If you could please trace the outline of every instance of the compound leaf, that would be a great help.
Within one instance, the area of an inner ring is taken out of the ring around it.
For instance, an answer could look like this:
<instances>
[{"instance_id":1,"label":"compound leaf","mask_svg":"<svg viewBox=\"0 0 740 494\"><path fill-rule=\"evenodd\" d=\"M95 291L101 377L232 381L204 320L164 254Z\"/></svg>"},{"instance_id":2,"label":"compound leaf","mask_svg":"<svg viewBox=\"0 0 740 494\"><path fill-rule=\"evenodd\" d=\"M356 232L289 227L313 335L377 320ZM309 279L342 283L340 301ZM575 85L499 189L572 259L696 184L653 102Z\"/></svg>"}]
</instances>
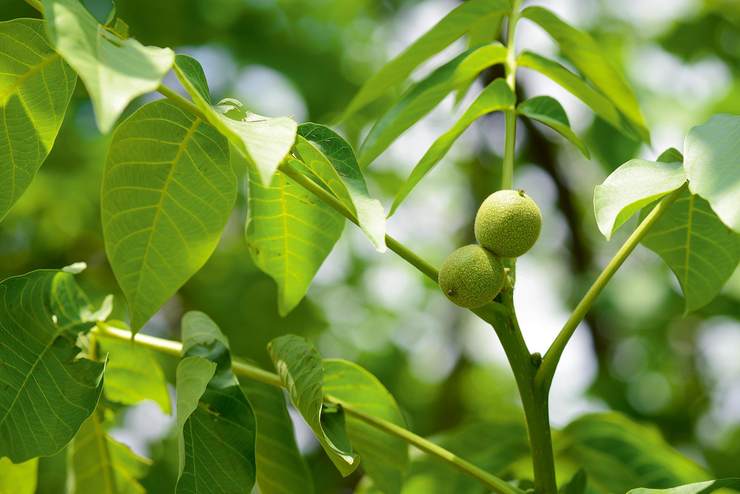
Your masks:
<instances>
[{"instance_id":1,"label":"compound leaf","mask_svg":"<svg viewBox=\"0 0 740 494\"><path fill-rule=\"evenodd\" d=\"M376 377L361 367L349 361L337 359L323 359L324 372L323 389L326 394L344 404L350 405L357 410L405 428L406 424L394 398ZM381 431L351 416L346 416L346 429L350 442L359 455L365 472L385 494L395 494L400 492L404 474L409 462L408 447L406 443L397 437Z\"/></svg>"},{"instance_id":2,"label":"compound leaf","mask_svg":"<svg viewBox=\"0 0 740 494\"><path fill-rule=\"evenodd\" d=\"M36 19L18 19L0 23L0 137L0 200L0 221L4 218L10 209L30 184L39 168L50 152L62 123L76 83L76 75L48 43L44 31L44 22Z\"/></svg>"},{"instance_id":3,"label":"compound leaf","mask_svg":"<svg viewBox=\"0 0 740 494\"><path fill-rule=\"evenodd\" d=\"M284 396L281 389L255 381L243 381L242 386L254 410L257 426L256 450L257 482L261 494L286 494L296 492L307 494L314 494L313 481L309 470L296 444L292 421L287 409Z\"/></svg>"},{"instance_id":4,"label":"compound leaf","mask_svg":"<svg viewBox=\"0 0 740 494\"><path fill-rule=\"evenodd\" d=\"M462 88L468 81L472 80L485 68L504 62L506 57L506 48L498 42L468 50L435 70L431 74L409 88L403 95L374 125L361 146L359 159L361 168L365 168L391 144L395 139L429 112L449 94L456 89Z\"/></svg>"},{"instance_id":5,"label":"compound leaf","mask_svg":"<svg viewBox=\"0 0 740 494\"><path fill-rule=\"evenodd\" d=\"M82 423L94 411L103 386L104 363L78 357L80 350L76 343L79 333L88 330L93 323L82 320L81 313L90 306L85 296L77 286L71 273L54 270L41 270L0 281L0 457L7 456L16 464L35 457L53 455L73 438Z\"/></svg>"},{"instance_id":6,"label":"compound leaf","mask_svg":"<svg viewBox=\"0 0 740 494\"><path fill-rule=\"evenodd\" d=\"M595 89L579 76L575 74L557 62L528 51L524 51L518 57L517 62L518 66L535 70L546 76L578 98L600 117L627 136L634 139L639 139L633 129L609 99Z\"/></svg>"},{"instance_id":7,"label":"compound leaf","mask_svg":"<svg viewBox=\"0 0 740 494\"><path fill-rule=\"evenodd\" d=\"M596 186L594 192L594 210L599 230L607 239L631 217L646 206L661 197L681 187L686 181L684 170L681 162L662 163L639 159L633 159L623 164L608 176L602 184Z\"/></svg>"},{"instance_id":8,"label":"compound leaf","mask_svg":"<svg viewBox=\"0 0 740 494\"><path fill-rule=\"evenodd\" d=\"M740 259L740 235L726 226L714 212L707 201L699 196L693 194L685 187L677 198L650 229L642 241L644 245L659 255L675 274L683 291L686 304L686 313L695 310L709 303L718 293L733 273Z\"/></svg>"},{"instance_id":9,"label":"compound leaf","mask_svg":"<svg viewBox=\"0 0 740 494\"><path fill-rule=\"evenodd\" d=\"M691 192L699 195L708 201L719 218L728 226L737 232L740 232L740 116L721 114L713 116L706 124L692 128L685 140L685 165Z\"/></svg>"},{"instance_id":10,"label":"compound leaf","mask_svg":"<svg viewBox=\"0 0 740 494\"><path fill-rule=\"evenodd\" d=\"M256 424L254 412L231 369L231 360L228 342L214 322L201 312L187 312L182 319L183 347L183 358L177 367L177 424L179 451L179 471L176 493L197 493L250 492L256 480L256 465L255 450Z\"/></svg>"},{"instance_id":11,"label":"compound leaf","mask_svg":"<svg viewBox=\"0 0 740 494\"><path fill-rule=\"evenodd\" d=\"M136 331L205 263L215 248L234 204L237 190L236 178L230 166L228 142L212 126L165 100L160 100L143 106L123 122L115 131L105 167L101 195L102 222L107 255L119 284L128 302L131 314L132 328Z\"/></svg>"},{"instance_id":12,"label":"compound leaf","mask_svg":"<svg viewBox=\"0 0 740 494\"><path fill-rule=\"evenodd\" d=\"M56 50L79 75L85 85L94 106L97 125L101 132L107 133L128 104L136 97L156 90L174 62L174 54L171 49L144 46L132 38L124 39L108 28L99 24L78 0L43 0L48 37Z\"/></svg>"},{"instance_id":13,"label":"compound leaf","mask_svg":"<svg viewBox=\"0 0 740 494\"><path fill-rule=\"evenodd\" d=\"M339 135L328 127L313 123L304 123L299 126L296 147L302 161L313 173L348 209L354 213L362 230L366 233L379 252L386 252L385 240L386 223L383 206L378 200L370 197L365 180L358 164L351 146Z\"/></svg>"},{"instance_id":14,"label":"compound leaf","mask_svg":"<svg viewBox=\"0 0 740 494\"><path fill-rule=\"evenodd\" d=\"M400 54L384 66L363 85L346 109L343 119L347 118L358 110L382 96L389 90L405 80L412 72L418 66L462 36L483 17L498 14L502 15L511 11L511 6L509 0L469 0L459 5L434 26Z\"/></svg>"},{"instance_id":15,"label":"compound leaf","mask_svg":"<svg viewBox=\"0 0 740 494\"><path fill-rule=\"evenodd\" d=\"M650 141L650 136L636 98L633 92L621 74L608 62L608 57L600 48L593 38L588 34L572 27L546 8L537 6L532 6L523 10L521 14L523 18L528 18L544 29L558 44L562 52L585 77L597 88L612 101L615 106L624 114L643 140Z\"/></svg>"},{"instance_id":16,"label":"compound leaf","mask_svg":"<svg viewBox=\"0 0 740 494\"><path fill-rule=\"evenodd\" d=\"M175 72L178 78L208 122L226 137L259 175L264 185L269 185L276 170L289 153L295 141L297 125L293 119L286 117L270 118L245 111L241 104L235 100L224 100L212 107L205 77L202 69L196 60L190 57L177 58Z\"/></svg>"},{"instance_id":17,"label":"compound leaf","mask_svg":"<svg viewBox=\"0 0 740 494\"><path fill-rule=\"evenodd\" d=\"M266 187L250 173L249 180L249 203L246 233L246 240L251 255L257 267L274 279L278 286L278 312L283 316L290 312L303 298L313 278L341 235L344 225L344 218L338 213L284 174L277 171L270 186ZM295 159L290 164L301 165Z\"/></svg>"},{"instance_id":18,"label":"compound leaf","mask_svg":"<svg viewBox=\"0 0 740 494\"><path fill-rule=\"evenodd\" d=\"M431 169L443 158L462 133L479 118L491 112L509 109L513 109L515 102L515 97L503 79L497 79L484 89L456 123L436 140L414 168L408 179L402 185L395 198L389 214L392 215L412 190Z\"/></svg>"},{"instance_id":19,"label":"compound leaf","mask_svg":"<svg viewBox=\"0 0 740 494\"><path fill-rule=\"evenodd\" d=\"M585 145L570 127L570 123L566 113L562 106L556 99L549 96L535 96L521 103L516 107L519 114L542 123L553 129L576 146L588 160L590 157L590 153Z\"/></svg>"},{"instance_id":20,"label":"compound leaf","mask_svg":"<svg viewBox=\"0 0 740 494\"><path fill-rule=\"evenodd\" d=\"M127 446L116 441L106 433L101 415L103 410L99 409L83 423L72 444L72 463L75 484L74 494L82 494L93 492L103 494L146 494L145 488L137 481L145 475L151 462L130 450Z\"/></svg>"},{"instance_id":21,"label":"compound leaf","mask_svg":"<svg viewBox=\"0 0 740 494\"><path fill-rule=\"evenodd\" d=\"M353 451L345 429L345 420L343 411L339 408L328 407L324 405L324 371L320 355L312 345L304 338L293 335L285 335L270 341L268 349L276 370L293 404L303 417L313 432L326 453L342 475L347 476L357 468L359 460Z\"/></svg>"}]
</instances>

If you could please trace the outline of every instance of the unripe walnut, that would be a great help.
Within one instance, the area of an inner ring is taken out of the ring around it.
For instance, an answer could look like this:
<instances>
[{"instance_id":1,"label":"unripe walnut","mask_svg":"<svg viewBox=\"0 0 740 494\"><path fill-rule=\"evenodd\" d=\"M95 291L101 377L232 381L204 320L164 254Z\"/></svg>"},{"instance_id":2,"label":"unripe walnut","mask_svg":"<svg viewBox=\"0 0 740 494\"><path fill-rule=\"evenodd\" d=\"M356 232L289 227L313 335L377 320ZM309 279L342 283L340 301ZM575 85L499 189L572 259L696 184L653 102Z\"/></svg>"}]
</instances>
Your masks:
<instances>
[{"instance_id":1,"label":"unripe walnut","mask_svg":"<svg viewBox=\"0 0 740 494\"><path fill-rule=\"evenodd\" d=\"M438 281L443 292L454 304L468 308L478 308L492 301L503 287L505 276L503 265L499 259L481 246L475 244L461 247L450 254L443 263L440 270Z\"/></svg>"},{"instance_id":2,"label":"unripe walnut","mask_svg":"<svg viewBox=\"0 0 740 494\"><path fill-rule=\"evenodd\" d=\"M481 205L476 215L474 229L476 239L482 246L500 257L512 258L520 256L527 252L535 243L540 233L542 222L542 218L539 208L535 202L522 191L510 190L500 190L490 195Z\"/></svg>"}]
</instances>

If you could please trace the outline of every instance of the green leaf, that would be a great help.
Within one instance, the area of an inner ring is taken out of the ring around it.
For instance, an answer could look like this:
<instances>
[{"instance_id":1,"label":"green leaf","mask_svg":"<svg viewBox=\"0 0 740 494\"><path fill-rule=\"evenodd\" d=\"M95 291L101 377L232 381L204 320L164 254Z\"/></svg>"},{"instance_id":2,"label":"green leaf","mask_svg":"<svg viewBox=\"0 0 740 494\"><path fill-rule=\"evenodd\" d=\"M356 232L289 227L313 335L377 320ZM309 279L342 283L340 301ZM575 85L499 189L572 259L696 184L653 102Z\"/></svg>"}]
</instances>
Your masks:
<instances>
[{"instance_id":1,"label":"green leaf","mask_svg":"<svg viewBox=\"0 0 740 494\"><path fill-rule=\"evenodd\" d=\"M740 491L740 478L724 478L726 479L712 480L684 485L666 489L657 489L639 488L630 490L627 494L708 494L717 490L726 488Z\"/></svg>"},{"instance_id":2,"label":"green leaf","mask_svg":"<svg viewBox=\"0 0 740 494\"><path fill-rule=\"evenodd\" d=\"M72 468L74 472L74 494L81 494L93 492L97 494L145 494L145 490L138 481L145 475L151 462L139 456L130 450L127 446L116 441L108 435L104 428L101 416L102 410L99 409L83 423L72 444Z\"/></svg>"},{"instance_id":3,"label":"green leaf","mask_svg":"<svg viewBox=\"0 0 740 494\"><path fill-rule=\"evenodd\" d=\"M393 214L408 195L421 180L446 154L463 132L479 118L491 112L509 109L513 109L515 102L515 97L503 79L497 79L485 88L457 122L436 140L414 168L412 172L395 197L389 216Z\"/></svg>"},{"instance_id":4,"label":"green leaf","mask_svg":"<svg viewBox=\"0 0 740 494\"><path fill-rule=\"evenodd\" d=\"M646 485L653 487L663 487L700 480L706 477L706 473L697 465L667 444L656 429L633 422L623 415L615 413L588 414L577 419L565 428L559 438L558 456L561 461L573 461L587 472L589 486L600 492L625 492L637 486Z\"/></svg>"},{"instance_id":5,"label":"green leaf","mask_svg":"<svg viewBox=\"0 0 740 494\"><path fill-rule=\"evenodd\" d=\"M206 76L202 67L196 59L188 55L178 54L175 57L175 65L176 73L180 75L182 83L188 85L187 90L196 94L198 98L209 105L211 105L212 101L208 85Z\"/></svg>"},{"instance_id":6,"label":"green leaf","mask_svg":"<svg viewBox=\"0 0 740 494\"><path fill-rule=\"evenodd\" d=\"M37 482L37 468L38 460L34 458L25 462L17 464L12 463L8 458L0 458L0 494L34 494Z\"/></svg>"},{"instance_id":7,"label":"green leaf","mask_svg":"<svg viewBox=\"0 0 740 494\"><path fill-rule=\"evenodd\" d=\"M509 0L469 0L459 5L434 26L400 54L384 66L364 84L348 106L342 119L346 119L358 110L382 96L390 89L402 82L411 74L414 69L463 35L484 16L507 13L512 9Z\"/></svg>"},{"instance_id":8,"label":"green leaf","mask_svg":"<svg viewBox=\"0 0 740 494\"><path fill-rule=\"evenodd\" d=\"M662 163L639 159L634 159L625 163L611 173L601 185L597 185L594 191L594 210L599 230L607 239L631 217L643 208L661 197L679 188L686 182L686 178L682 162Z\"/></svg>"},{"instance_id":9,"label":"green leaf","mask_svg":"<svg viewBox=\"0 0 740 494\"><path fill-rule=\"evenodd\" d=\"M386 149L395 139L429 112L451 92L462 87L487 67L504 62L506 58L506 48L499 43L493 43L476 49L466 51L435 70L431 74L409 88L404 94L375 124L364 141L360 150L360 167L365 168Z\"/></svg>"},{"instance_id":10,"label":"green leaf","mask_svg":"<svg viewBox=\"0 0 740 494\"><path fill-rule=\"evenodd\" d=\"M594 89L580 77L556 62L531 52L524 51L518 57L517 66L535 70L546 76L578 98L600 117L630 138L639 139L632 128L610 100L598 91Z\"/></svg>"},{"instance_id":11,"label":"green leaf","mask_svg":"<svg viewBox=\"0 0 740 494\"><path fill-rule=\"evenodd\" d=\"M128 302L133 330L137 331L207 260L217 245L236 198L237 182L230 165L227 141L213 127L165 100L160 100L143 106L123 122L115 131L105 167L101 195L102 222L107 255L114 273Z\"/></svg>"},{"instance_id":12,"label":"green leaf","mask_svg":"<svg viewBox=\"0 0 740 494\"><path fill-rule=\"evenodd\" d=\"M298 492L305 494L313 494L313 480L306 464L297 447L291 418L288 412L282 390L272 386L255 381L244 381L242 386L254 410L257 424L256 454L257 474L257 483L261 494L284 494Z\"/></svg>"},{"instance_id":13,"label":"green leaf","mask_svg":"<svg viewBox=\"0 0 740 494\"><path fill-rule=\"evenodd\" d=\"M180 459L176 493L198 493L250 492L255 482L256 472L255 444L256 424L253 410L231 369L231 359L227 340L213 321L201 312L187 312L182 320L183 346L183 358L177 367L177 418Z\"/></svg>"},{"instance_id":14,"label":"green leaf","mask_svg":"<svg viewBox=\"0 0 740 494\"><path fill-rule=\"evenodd\" d=\"M278 308L280 315L285 316L299 303L306 293L311 281L341 235L344 225L344 218L338 213L315 196L278 171L274 176L272 185L266 187L251 174L249 181L249 204L246 231L246 240L251 255L257 267L274 279L278 286ZM294 160L290 163L301 164Z\"/></svg>"},{"instance_id":15,"label":"green leaf","mask_svg":"<svg viewBox=\"0 0 740 494\"><path fill-rule=\"evenodd\" d=\"M579 469L568 482L560 487L558 491L559 494L585 494L587 486L587 476L584 469Z\"/></svg>"},{"instance_id":16,"label":"green leaf","mask_svg":"<svg viewBox=\"0 0 740 494\"><path fill-rule=\"evenodd\" d=\"M565 111L561 105L556 99L549 96L536 96L521 103L516 107L519 114L540 122L548 126L560 134L576 146L587 159L590 159L590 153L585 145L571 129L569 120Z\"/></svg>"},{"instance_id":17,"label":"green leaf","mask_svg":"<svg viewBox=\"0 0 740 494\"><path fill-rule=\"evenodd\" d=\"M356 217L360 226L380 253L386 251L385 238L386 224L383 206L378 200L370 197L365 180L358 164L351 146L339 135L331 129L320 124L304 123L297 128L299 136L296 143L296 148L303 162L313 173Z\"/></svg>"},{"instance_id":18,"label":"green leaf","mask_svg":"<svg viewBox=\"0 0 740 494\"><path fill-rule=\"evenodd\" d=\"M75 86L76 76L49 44L44 33L43 21L34 19L18 19L0 23L0 105L0 178L0 221L4 218L10 209L29 185L53 146Z\"/></svg>"},{"instance_id":19,"label":"green leaf","mask_svg":"<svg viewBox=\"0 0 740 494\"><path fill-rule=\"evenodd\" d=\"M689 188L693 194L698 194L708 201L719 218L728 226L737 232L740 232L740 115L719 114L714 116L705 124L692 128L686 138L684 151L686 172L689 180Z\"/></svg>"},{"instance_id":20,"label":"green leaf","mask_svg":"<svg viewBox=\"0 0 740 494\"><path fill-rule=\"evenodd\" d=\"M558 44L562 52L589 81L613 102L616 107L624 114L643 140L649 142L650 136L636 98L633 92L621 74L608 60L608 55L602 51L598 45L590 35L572 27L546 8L537 6L533 6L522 10L521 17L529 19L541 26Z\"/></svg>"},{"instance_id":21,"label":"green leaf","mask_svg":"<svg viewBox=\"0 0 740 494\"><path fill-rule=\"evenodd\" d=\"M16 464L35 457L53 455L72 439L82 423L95 409L103 384L104 363L78 357L80 350L76 343L79 333L88 330L93 323L81 321L80 313L89 306L87 299L75 283L72 274L54 270L41 270L0 281L0 392L0 457L7 456Z\"/></svg>"},{"instance_id":22,"label":"green leaf","mask_svg":"<svg viewBox=\"0 0 740 494\"><path fill-rule=\"evenodd\" d=\"M144 46L133 38L123 39L106 27L99 24L78 0L43 0L48 37L56 50L79 75L85 85L94 106L97 125L101 132L107 133L130 102L136 97L156 90L174 62L174 54L170 49Z\"/></svg>"},{"instance_id":23,"label":"green leaf","mask_svg":"<svg viewBox=\"0 0 740 494\"><path fill-rule=\"evenodd\" d=\"M321 357L315 348L304 338L293 335L285 335L271 341L267 347L276 370L289 394L291 401L313 431L324 450L342 475L347 476L357 468L359 460L353 452L345 431L344 416L341 408L325 407L323 390L324 374Z\"/></svg>"},{"instance_id":24,"label":"green leaf","mask_svg":"<svg viewBox=\"0 0 740 494\"><path fill-rule=\"evenodd\" d=\"M151 400L158 404L162 411L167 414L171 412L170 401L165 376L159 363L153 352L132 342L124 342L116 339L105 337L103 333L97 340L101 348L101 353L108 353L108 364L106 370L104 390L105 395L108 400L126 405L133 405L145 400Z\"/></svg>"},{"instance_id":25,"label":"green leaf","mask_svg":"<svg viewBox=\"0 0 740 494\"><path fill-rule=\"evenodd\" d=\"M264 185L269 185L276 170L289 153L295 142L297 125L293 119L285 117L270 118L245 111L237 100L224 100L214 107L211 103L202 69L196 60L189 57L175 64L175 72L178 78L208 122L226 137L259 175Z\"/></svg>"},{"instance_id":26,"label":"green leaf","mask_svg":"<svg viewBox=\"0 0 740 494\"><path fill-rule=\"evenodd\" d=\"M707 201L696 195L691 194L685 187L678 197L655 223L641 242L661 257L675 274L684 294L687 313L706 305L716 296L733 273L740 259L740 235L726 226L714 212Z\"/></svg>"},{"instance_id":27,"label":"green leaf","mask_svg":"<svg viewBox=\"0 0 740 494\"><path fill-rule=\"evenodd\" d=\"M377 378L361 367L349 361L337 359L323 359L324 374L323 387L325 393L345 404L351 405L356 410L385 420L405 428L405 421L394 398ZM400 493L404 474L409 462L408 447L404 441L369 425L351 416L346 416L347 434L352 445L359 455L365 472L385 494Z\"/></svg>"}]
</instances>

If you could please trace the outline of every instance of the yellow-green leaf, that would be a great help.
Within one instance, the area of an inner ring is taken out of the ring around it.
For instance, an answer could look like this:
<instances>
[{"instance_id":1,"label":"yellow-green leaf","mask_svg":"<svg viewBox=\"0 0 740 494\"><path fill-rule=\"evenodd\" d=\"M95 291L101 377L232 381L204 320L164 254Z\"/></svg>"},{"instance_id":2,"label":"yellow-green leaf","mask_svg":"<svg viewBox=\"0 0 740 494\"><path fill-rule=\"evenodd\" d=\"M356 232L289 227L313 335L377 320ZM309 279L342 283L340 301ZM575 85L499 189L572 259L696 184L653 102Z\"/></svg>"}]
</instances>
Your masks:
<instances>
[{"instance_id":1,"label":"yellow-green leaf","mask_svg":"<svg viewBox=\"0 0 740 494\"><path fill-rule=\"evenodd\" d=\"M228 142L217 130L196 116L189 114L164 99L143 106L123 122L115 131L105 167L101 195L102 222L107 255L116 278L128 302L133 330L137 331L207 260L215 248L232 209L236 197L237 183L230 164Z\"/></svg>"},{"instance_id":2,"label":"yellow-green leaf","mask_svg":"<svg viewBox=\"0 0 740 494\"><path fill-rule=\"evenodd\" d=\"M249 180L249 212L246 229L246 240L252 258L257 266L276 281L278 288L278 311L283 316L290 312L304 297L313 278L341 235L344 225L344 218L328 205L283 174L279 172L274 175L271 186L265 187L251 172Z\"/></svg>"},{"instance_id":3,"label":"yellow-green leaf","mask_svg":"<svg viewBox=\"0 0 740 494\"><path fill-rule=\"evenodd\" d=\"M128 104L136 97L156 90L165 74L169 71L174 61L174 54L171 49L144 46L132 38L123 39L107 27L100 25L78 0L43 0L48 36L55 49L79 75L85 85L93 104L98 128L104 133L108 132Z\"/></svg>"},{"instance_id":4,"label":"yellow-green leaf","mask_svg":"<svg viewBox=\"0 0 740 494\"><path fill-rule=\"evenodd\" d=\"M0 23L0 219L1 221L29 185L53 146L75 86L76 76L74 72L51 47L46 38L43 21L35 19L18 19Z\"/></svg>"}]
</instances>

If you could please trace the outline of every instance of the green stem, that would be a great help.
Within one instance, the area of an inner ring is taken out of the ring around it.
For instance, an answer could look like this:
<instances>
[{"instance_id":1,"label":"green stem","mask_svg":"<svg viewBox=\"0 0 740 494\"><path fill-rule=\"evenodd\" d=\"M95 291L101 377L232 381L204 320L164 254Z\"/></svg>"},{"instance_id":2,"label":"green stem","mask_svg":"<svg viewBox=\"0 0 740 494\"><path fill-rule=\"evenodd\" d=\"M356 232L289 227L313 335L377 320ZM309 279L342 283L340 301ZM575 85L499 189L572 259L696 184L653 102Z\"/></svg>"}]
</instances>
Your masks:
<instances>
[{"instance_id":1,"label":"green stem","mask_svg":"<svg viewBox=\"0 0 740 494\"><path fill-rule=\"evenodd\" d=\"M516 132L516 110L505 110L505 143L501 183L501 189L511 189L513 186L513 175L515 156ZM507 37L507 55L505 65L506 81L513 94L516 94L516 70L517 66L516 62L515 41L516 26L520 15L520 10L521 0L514 0L508 22Z\"/></svg>"},{"instance_id":2,"label":"green stem","mask_svg":"<svg viewBox=\"0 0 740 494\"><path fill-rule=\"evenodd\" d=\"M303 187L317 196L325 203L337 211L355 224L359 224L355 214L351 211L332 194L308 177L285 162L278 167L280 171ZM436 268L424 260L397 240L389 235L385 235L385 241L388 248L415 267L421 272L427 276L436 283L438 279L438 272Z\"/></svg>"},{"instance_id":3,"label":"green stem","mask_svg":"<svg viewBox=\"0 0 740 494\"><path fill-rule=\"evenodd\" d=\"M587 313L602 290L636 247L648 231L675 200L680 192L675 191L661 200L643 220L620 248L603 270L575 308L544 357L536 377L535 383L540 390L548 391L563 351L576 329Z\"/></svg>"},{"instance_id":4,"label":"green stem","mask_svg":"<svg viewBox=\"0 0 740 494\"><path fill-rule=\"evenodd\" d=\"M454 467L463 473L476 479L489 489L499 494L523 494L523 492L497 477L488 473L451 452L416 434L395 424L374 416L366 414L349 404L330 395L326 395L325 402L341 405L345 413L358 419L373 427L400 438L416 448ZM179 358L183 347L180 342L164 339L138 333L134 335L129 331L116 328L104 323L98 323L93 330L94 334L126 341L131 341L140 346ZM237 376L242 377L276 387L284 387L278 375L234 358L232 365L232 370Z\"/></svg>"},{"instance_id":5,"label":"green stem","mask_svg":"<svg viewBox=\"0 0 740 494\"><path fill-rule=\"evenodd\" d=\"M513 288L509 286L501 293L502 305L506 311L477 310L476 314L493 326L502 345L515 378L524 411L532 456L535 490L536 494L556 494L557 488L548 411L547 393L539 392L534 383L539 362L530 353L521 332L513 303Z\"/></svg>"}]
</instances>

